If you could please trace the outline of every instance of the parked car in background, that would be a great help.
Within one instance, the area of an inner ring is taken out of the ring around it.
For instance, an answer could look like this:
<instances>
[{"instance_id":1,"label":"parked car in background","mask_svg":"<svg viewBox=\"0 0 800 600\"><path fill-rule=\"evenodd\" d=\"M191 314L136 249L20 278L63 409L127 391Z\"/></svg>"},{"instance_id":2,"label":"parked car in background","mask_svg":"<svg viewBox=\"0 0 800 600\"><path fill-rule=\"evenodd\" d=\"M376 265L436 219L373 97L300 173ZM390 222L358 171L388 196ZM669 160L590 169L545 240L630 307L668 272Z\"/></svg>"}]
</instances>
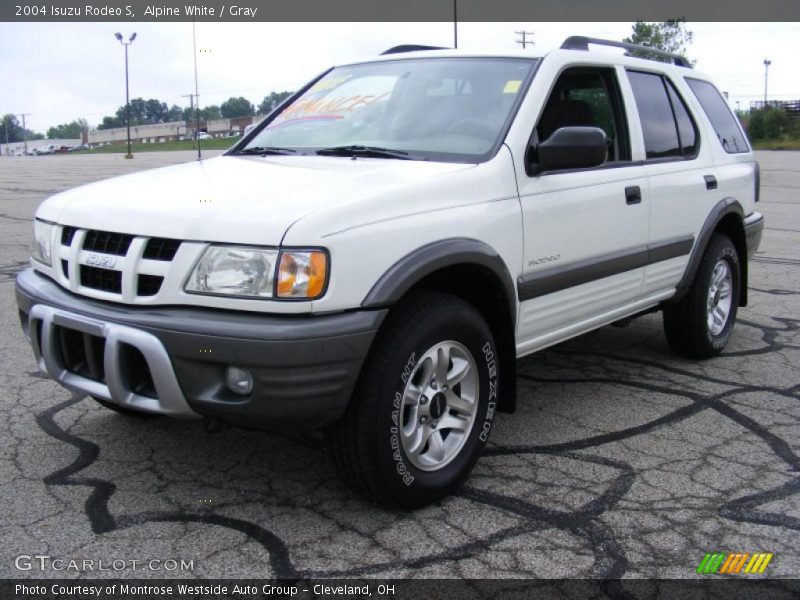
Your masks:
<instances>
[{"instance_id":1,"label":"parked car in background","mask_svg":"<svg viewBox=\"0 0 800 600\"><path fill-rule=\"evenodd\" d=\"M239 137L242 135L240 130L235 130L234 131L230 131L224 136L230 138Z\"/></svg>"},{"instance_id":2,"label":"parked car in background","mask_svg":"<svg viewBox=\"0 0 800 600\"><path fill-rule=\"evenodd\" d=\"M77 152L87 150L91 149L89 148L91 147L87 144L81 144L70 148L69 152Z\"/></svg>"},{"instance_id":3,"label":"parked car in background","mask_svg":"<svg viewBox=\"0 0 800 600\"><path fill-rule=\"evenodd\" d=\"M212 139L212 136L206 132L199 132L197 135L197 139L200 140L205 140Z\"/></svg>"},{"instance_id":4,"label":"parked car in background","mask_svg":"<svg viewBox=\"0 0 800 600\"><path fill-rule=\"evenodd\" d=\"M51 145L37 147L35 150L36 155L47 155L55 153L56 147L54 144L49 144Z\"/></svg>"},{"instance_id":5,"label":"parked car in background","mask_svg":"<svg viewBox=\"0 0 800 600\"><path fill-rule=\"evenodd\" d=\"M54 149L54 153L59 154L64 154L70 151L72 147L65 145L60 145L62 146L58 146Z\"/></svg>"}]
</instances>

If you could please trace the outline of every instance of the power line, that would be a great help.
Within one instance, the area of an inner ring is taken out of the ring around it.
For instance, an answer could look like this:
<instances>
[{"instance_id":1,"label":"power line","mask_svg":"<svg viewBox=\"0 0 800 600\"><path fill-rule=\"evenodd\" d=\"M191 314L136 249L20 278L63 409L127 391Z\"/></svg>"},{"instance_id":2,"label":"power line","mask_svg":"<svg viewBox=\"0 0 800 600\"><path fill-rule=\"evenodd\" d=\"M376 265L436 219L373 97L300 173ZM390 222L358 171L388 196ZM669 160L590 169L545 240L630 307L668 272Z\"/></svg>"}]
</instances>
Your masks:
<instances>
[{"instance_id":1,"label":"power line","mask_svg":"<svg viewBox=\"0 0 800 600\"><path fill-rule=\"evenodd\" d=\"M523 31L515 31L515 35L521 35L521 39L515 40L515 43L520 44L524 50L527 45L535 46L535 42L531 39L527 39L526 35L527 36L533 36L535 32Z\"/></svg>"}]
</instances>

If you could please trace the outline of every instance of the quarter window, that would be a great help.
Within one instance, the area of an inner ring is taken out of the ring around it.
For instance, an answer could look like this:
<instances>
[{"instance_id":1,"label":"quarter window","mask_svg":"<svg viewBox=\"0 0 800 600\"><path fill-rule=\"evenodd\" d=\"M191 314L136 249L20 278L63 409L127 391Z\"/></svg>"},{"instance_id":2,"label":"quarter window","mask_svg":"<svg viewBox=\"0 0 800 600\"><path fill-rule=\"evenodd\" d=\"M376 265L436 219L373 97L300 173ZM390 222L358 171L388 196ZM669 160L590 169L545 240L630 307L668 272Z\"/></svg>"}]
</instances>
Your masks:
<instances>
[{"instance_id":1,"label":"quarter window","mask_svg":"<svg viewBox=\"0 0 800 600\"><path fill-rule=\"evenodd\" d=\"M716 88L708 82L690 78L686 78L687 83L697 98L709 119L722 146L727 153L735 153L748 152L750 148L740 126L723 98Z\"/></svg>"}]
</instances>

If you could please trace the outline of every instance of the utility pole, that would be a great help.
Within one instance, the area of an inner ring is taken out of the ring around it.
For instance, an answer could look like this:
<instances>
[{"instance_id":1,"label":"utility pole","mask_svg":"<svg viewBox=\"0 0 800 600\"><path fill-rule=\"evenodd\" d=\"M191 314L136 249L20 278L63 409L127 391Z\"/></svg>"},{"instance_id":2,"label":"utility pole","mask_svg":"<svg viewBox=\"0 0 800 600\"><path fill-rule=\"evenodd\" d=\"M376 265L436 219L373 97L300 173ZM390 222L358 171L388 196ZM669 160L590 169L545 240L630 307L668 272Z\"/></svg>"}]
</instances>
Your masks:
<instances>
[{"instance_id":1,"label":"utility pole","mask_svg":"<svg viewBox=\"0 0 800 600\"><path fill-rule=\"evenodd\" d=\"M193 42L194 64L194 75L196 104L195 119L196 124L195 131L195 136L197 139L198 160L202 160L201 148L199 136L199 97L198 86L197 63L196 32L196 24L193 16L192 27L193 25Z\"/></svg>"},{"instance_id":2,"label":"utility pole","mask_svg":"<svg viewBox=\"0 0 800 600\"><path fill-rule=\"evenodd\" d=\"M515 34L521 35L521 39L516 40L515 43L520 44L524 50L528 45L534 46L535 42L531 39L528 39L527 36L533 37L534 32L522 31L515 31Z\"/></svg>"},{"instance_id":3,"label":"utility pole","mask_svg":"<svg viewBox=\"0 0 800 600\"><path fill-rule=\"evenodd\" d=\"M454 49L458 49L458 25L457 0L453 0L453 16L454 38Z\"/></svg>"},{"instance_id":4,"label":"utility pole","mask_svg":"<svg viewBox=\"0 0 800 600\"><path fill-rule=\"evenodd\" d=\"M764 108L767 108L768 94L767 95L768 87L768 69L771 64L771 60L765 59L763 63L765 67L765 72L764 95Z\"/></svg>"},{"instance_id":5,"label":"utility pole","mask_svg":"<svg viewBox=\"0 0 800 600\"><path fill-rule=\"evenodd\" d=\"M26 116L30 116L30 113L24 113L20 115L22 118L22 122L24 141L24 152L27 154L28 149L27 144L27 131L25 122L25 118Z\"/></svg>"},{"instance_id":6,"label":"utility pole","mask_svg":"<svg viewBox=\"0 0 800 600\"><path fill-rule=\"evenodd\" d=\"M137 34L134 32L129 38L127 42L123 40L123 36L119 33L115 33L116 39L124 46L125 52L125 75L126 97L126 111L127 133L127 153L125 157L127 159L132 159L131 147L130 124L130 112L129 89L128 64L128 46L132 44L135 39Z\"/></svg>"},{"instance_id":7,"label":"utility pole","mask_svg":"<svg viewBox=\"0 0 800 600\"><path fill-rule=\"evenodd\" d=\"M6 153L8 156L9 152L9 143L8 124L8 120L10 119L4 118L5 131L6 149Z\"/></svg>"}]
</instances>

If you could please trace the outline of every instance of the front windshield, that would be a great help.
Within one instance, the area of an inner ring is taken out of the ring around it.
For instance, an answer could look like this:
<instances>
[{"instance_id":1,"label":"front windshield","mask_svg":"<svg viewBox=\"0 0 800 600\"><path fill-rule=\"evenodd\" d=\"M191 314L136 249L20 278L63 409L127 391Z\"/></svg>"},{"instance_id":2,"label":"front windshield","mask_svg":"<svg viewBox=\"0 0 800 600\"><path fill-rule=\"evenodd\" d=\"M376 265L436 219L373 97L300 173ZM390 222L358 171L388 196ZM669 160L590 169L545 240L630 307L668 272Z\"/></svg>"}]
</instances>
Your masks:
<instances>
[{"instance_id":1,"label":"front windshield","mask_svg":"<svg viewBox=\"0 0 800 600\"><path fill-rule=\"evenodd\" d=\"M309 153L352 146L385 149L406 153L411 158L479 162L488 158L504 131L504 127L533 68L536 60L501 58L423 58L386 61L346 66L333 69L284 109L239 151L256 151L261 148L294 150L298 153Z\"/></svg>"}]
</instances>

